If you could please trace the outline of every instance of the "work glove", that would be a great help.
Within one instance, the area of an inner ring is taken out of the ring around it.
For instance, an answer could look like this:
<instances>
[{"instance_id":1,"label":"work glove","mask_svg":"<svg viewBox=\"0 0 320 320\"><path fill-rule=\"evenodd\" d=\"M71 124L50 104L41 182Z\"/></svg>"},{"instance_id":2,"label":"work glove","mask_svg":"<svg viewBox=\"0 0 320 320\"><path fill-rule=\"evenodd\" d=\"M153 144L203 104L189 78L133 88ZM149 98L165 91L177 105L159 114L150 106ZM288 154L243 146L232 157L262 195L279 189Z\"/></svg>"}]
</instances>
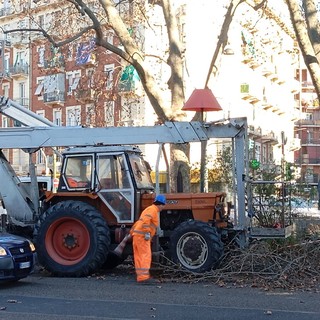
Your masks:
<instances>
[{"instance_id":1,"label":"work glove","mask_svg":"<svg viewBox=\"0 0 320 320\"><path fill-rule=\"evenodd\" d=\"M147 241L151 239L151 235L148 231L146 234L145 232L144 239Z\"/></svg>"}]
</instances>

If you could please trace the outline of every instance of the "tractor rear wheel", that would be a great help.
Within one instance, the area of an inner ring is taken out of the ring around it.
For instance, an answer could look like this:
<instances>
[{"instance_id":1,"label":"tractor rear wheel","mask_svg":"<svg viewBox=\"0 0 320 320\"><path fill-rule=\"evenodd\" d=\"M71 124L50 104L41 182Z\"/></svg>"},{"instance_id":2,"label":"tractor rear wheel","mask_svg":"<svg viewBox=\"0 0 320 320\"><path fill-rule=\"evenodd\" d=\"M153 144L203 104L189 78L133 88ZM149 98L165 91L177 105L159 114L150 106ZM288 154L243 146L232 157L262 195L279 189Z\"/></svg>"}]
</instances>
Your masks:
<instances>
[{"instance_id":1,"label":"tractor rear wheel","mask_svg":"<svg viewBox=\"0 0 320 320\"><path fill-rule=\"evenodd\" d=\"M106 222L98 211L93 207L83 202L69 200L58 203L49 209L41 216L36 243L39 262L46 269L55 275L69 277L79 277L89 275L101 267L107 257L110 246L110 232Z\"/></svg>"},{"instance_id":2,"label":"tractor rear wheel","mask_svg":"<svg viewBox=\"0 0 320 320\"><path fill-rule=\"evenodd\" d=\"M170 239L170 247L171 257L174 262L193 272L199 273L207 271L214 267L216 267L224 252L223 244L220 236L216 229L201 221L189 220L191 221L186 221L180 224L173 232Z\"/></svg>"}]
</instances>

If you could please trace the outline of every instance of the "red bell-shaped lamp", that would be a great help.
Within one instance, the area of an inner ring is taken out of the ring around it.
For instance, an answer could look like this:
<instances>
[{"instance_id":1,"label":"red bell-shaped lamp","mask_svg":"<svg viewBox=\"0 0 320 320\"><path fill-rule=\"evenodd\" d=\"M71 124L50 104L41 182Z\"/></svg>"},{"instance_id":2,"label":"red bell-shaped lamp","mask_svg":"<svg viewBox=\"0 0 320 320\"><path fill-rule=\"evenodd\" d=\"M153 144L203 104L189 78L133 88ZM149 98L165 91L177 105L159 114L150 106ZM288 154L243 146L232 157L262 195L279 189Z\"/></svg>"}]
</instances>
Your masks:
<instances>
[{"instance_id":1,"label":"red bell-shaped lamp","mask_svg":"<svg viewBox=\"0 0 320 320\"><path fill-rule=\"evenodd\" d=\"M218 111L222 110L221 106L220 105L210 89L208 88L204 88L206 89L195 89L192 93L191 95L182 108L182 110L187 111L195 111L203 113L203 112Z\"/></svg>"}]
</instances>

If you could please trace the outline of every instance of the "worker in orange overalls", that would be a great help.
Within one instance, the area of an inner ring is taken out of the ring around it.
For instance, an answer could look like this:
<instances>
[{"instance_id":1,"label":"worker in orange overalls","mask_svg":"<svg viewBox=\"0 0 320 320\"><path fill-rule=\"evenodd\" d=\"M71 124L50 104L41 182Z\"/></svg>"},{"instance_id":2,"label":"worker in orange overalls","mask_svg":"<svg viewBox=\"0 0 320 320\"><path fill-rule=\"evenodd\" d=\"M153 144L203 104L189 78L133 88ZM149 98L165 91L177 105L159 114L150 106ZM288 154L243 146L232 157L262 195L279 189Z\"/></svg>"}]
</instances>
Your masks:
<instances>
[{"instance_id":1,"label":"worker in orange overalls","mask_svg":"<svg viewBox=\"0 0 320 320\"><path fill-rule=\"evenodd\" d=\"M151 241L156 232L159 225L159 213L163 208L166 203L166 199L164 195L157 195L154 200L153 204L145 209L141 214L139 220L137 220L130 230L130 234L133 239L133 244L134 262L137 279L137 282L147 282L150 278L150 270L152 259L151 245Z\"/></svg>"}]
</instances>

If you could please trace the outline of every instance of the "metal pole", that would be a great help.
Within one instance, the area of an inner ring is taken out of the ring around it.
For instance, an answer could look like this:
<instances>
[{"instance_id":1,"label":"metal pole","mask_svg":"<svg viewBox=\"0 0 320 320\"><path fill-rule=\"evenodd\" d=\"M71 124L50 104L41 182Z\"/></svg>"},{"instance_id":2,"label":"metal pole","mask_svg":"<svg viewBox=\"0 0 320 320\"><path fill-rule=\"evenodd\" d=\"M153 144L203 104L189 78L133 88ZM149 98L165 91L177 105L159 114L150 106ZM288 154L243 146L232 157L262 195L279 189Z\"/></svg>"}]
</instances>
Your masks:
<instances>
[{"instance_id":1,"label":"metal pole","mask_svg":"<svg viewBox=\"0 0 320 320\"><path fill-rule=\"evenodd\" d=\"M202 140L201 143L201 151L200 170L200 192L205 192L206 171L206 156L207 140ZM203 125L204 119L204 113L202 109L201 111L201 118L200 120Z\"/></svg>"},{"instance_id":2,"label":"metal pole","mask_svg":"<svg viewBox=\"0 0 320 320\"><path fill-rule=\"evenodd\" d=\"M2 72L2 77L4 77L5 73L5 40L2 40L0 41L1 45L1 61L2 59L0 74L0 76Z\"/></svg>"},{"instance_id":3,"label":"metal pole","mask_svg":"<svg viewBox=\"0 0 320 320\"><path fill-rule=\"evenodd\" d=\"M156 182L156 189L155 187L156 194L159 194L160 193L159 178L159 164L161 156L162 148L162 144L159 144L158 148L158 152L157 157L155 170Z\"/></svg>"},{"instance_id":4,"label":"metal pole","mask_svg":"<svg viewBox=\"0 0 320 320\"><path fill-rule=\"evenodd\" d=\"M284 150L285 140L285 136L284 131L281 131L281 154L282 152L281 159L281 178L283 182L285 179L285 154Z\"/></svg>"},{"instance_id":5,"label":"metal pole","mask_svg":"<svg viewBox=\"0 0 320 320\"><path fill-rule=\"evenodd\" d=\"M34 218L36 220L39 214L39 189L37 180L36 169L35 165L32 158L33 154L32 152L29 152L29 170L31 186L30 191L30 195L32 200L33 206L36 216L32 218Z\"/></svg>"}]
</instances>

